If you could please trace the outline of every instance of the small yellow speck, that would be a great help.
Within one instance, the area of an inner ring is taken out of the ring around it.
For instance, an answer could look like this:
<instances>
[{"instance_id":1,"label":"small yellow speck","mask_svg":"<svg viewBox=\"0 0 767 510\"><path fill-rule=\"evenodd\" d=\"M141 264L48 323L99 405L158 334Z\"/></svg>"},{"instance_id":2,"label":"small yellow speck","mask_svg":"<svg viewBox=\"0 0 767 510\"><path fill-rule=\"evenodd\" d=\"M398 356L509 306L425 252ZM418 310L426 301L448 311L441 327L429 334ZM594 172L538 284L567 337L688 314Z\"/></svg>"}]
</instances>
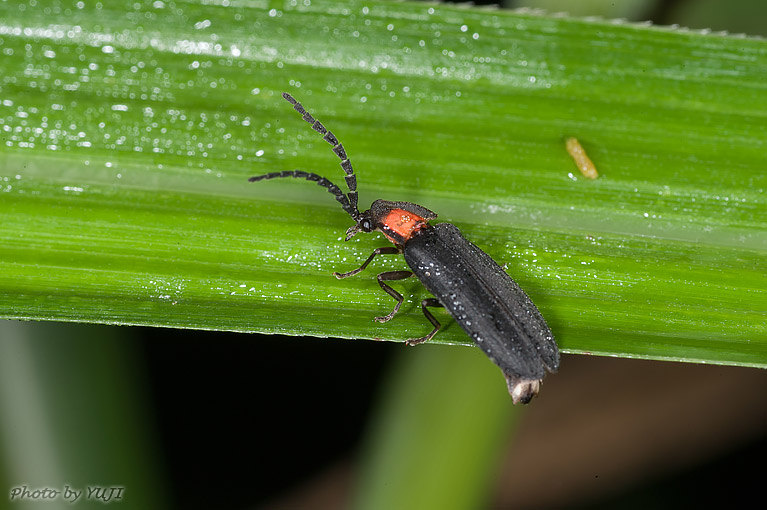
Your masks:
<instances>
[{"instance_id":1,"label":"small yellow speck","mask_svg":"<svg viewBox=\"0 0 767 510\"><path fill-rule=\"evenodd\" d=\"M591 179L596 179L599 175L594 165L577 139L573 137L566 138L566 149L575 162L582 175Z\"/></svg>"}]
</instances>

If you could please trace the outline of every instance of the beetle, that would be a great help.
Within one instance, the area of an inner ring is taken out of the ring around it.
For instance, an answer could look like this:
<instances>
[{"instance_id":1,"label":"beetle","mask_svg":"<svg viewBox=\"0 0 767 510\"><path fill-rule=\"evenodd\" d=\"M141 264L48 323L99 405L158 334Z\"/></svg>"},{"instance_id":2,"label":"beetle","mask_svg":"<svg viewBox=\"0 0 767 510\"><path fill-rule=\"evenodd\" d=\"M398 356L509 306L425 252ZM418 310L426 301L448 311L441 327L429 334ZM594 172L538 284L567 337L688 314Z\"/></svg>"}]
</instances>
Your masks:
<instances>
[{"instance_id":1,"label":"beetle","mask_svg":"<svg viewBox=\"0 0 767 510\"><path fill-rule=\"evenodd\" d=\"M375 200L369 209L359 212L356 176L343 146L333 133L317 120L290 93L281 94L314 130L321 135L340 159L348 190L347 194L326 178L314 173L297 170L276 172L250 177L250 182L279 178L299 178L315 182L329 191L356 223L345 232L347 241L358 233L379 231L394 245L376 249L358 268L344 273L333 272L338 279L350 277L364 270L377 255L402 253L411 270L389 271L376 275L379 286L397 302L390 314L374 318L379 322L388 322L398 312L404 300L403 296L386 283L416 276L434 297L421 301L422 312L433 327L432 331L423 337L407 340L405 344L414 345L428 341L439 331L441 324L427 308L444 307L476 344L503 371L513 403L527 404L539 391L546 370L553 373L559 369L559 351L550 328L530 298L492 258L462 235L458 228L449 223L430 224L438 215L421 205L402 201Z\"/></svg>"}]
</instances>

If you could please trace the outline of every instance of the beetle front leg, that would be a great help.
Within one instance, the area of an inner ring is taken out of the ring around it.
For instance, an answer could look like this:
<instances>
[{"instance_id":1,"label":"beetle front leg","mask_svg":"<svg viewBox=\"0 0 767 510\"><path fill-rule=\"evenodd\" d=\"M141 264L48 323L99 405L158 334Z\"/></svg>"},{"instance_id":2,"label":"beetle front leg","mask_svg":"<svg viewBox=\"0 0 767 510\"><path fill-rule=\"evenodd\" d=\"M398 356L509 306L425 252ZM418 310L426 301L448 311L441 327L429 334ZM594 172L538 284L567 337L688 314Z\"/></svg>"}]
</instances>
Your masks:
<instances>
[{"instance_id":1,"label":"beetle front leg","mask_svg":"<svg viewBox=\"0 0 767 510\"><path fill-rule=\"evenodd\" d=\"M434 327L434 329L427 335L423 337L414 339L410 339L405 342L408 346L411 346L426 342L432 338L440 329L441 325L431 313L427 309L427 307L444 307L436 298L427 298L422 301L422 309L424 314Z\"/></svg>"},{"instance_id":2,"label":"beetle front leg","mask_svg":"<svg viewBox=\"0 0 767 510\"><path fill-rule=\"evenodd\" d=\"M388 285L383 281L393 281L405 279L415 275L409 271L391 271L378 274L377 276L377 280L381 288L392 297L398 301L391 313L385 316L379 317L375 317L376 322L386 322L392 319L394 315L398 312L404 300L403 296Z\"/></svg>"},{"instance_id":3,"label":"beetle front leg","mask_svg":"<svg viewBox=\"0 0 767 510\"><path fill-rule=\"evenodd\" d=\"M378 255L383 254L396 254L400 252L399 248L393 247L384 247L375 249L365 262L358 268L354 270L344 273L333 272L333 275L340 279L346 278L357 274L366 268L371 261Z\"/></svg>"}]
</instances>

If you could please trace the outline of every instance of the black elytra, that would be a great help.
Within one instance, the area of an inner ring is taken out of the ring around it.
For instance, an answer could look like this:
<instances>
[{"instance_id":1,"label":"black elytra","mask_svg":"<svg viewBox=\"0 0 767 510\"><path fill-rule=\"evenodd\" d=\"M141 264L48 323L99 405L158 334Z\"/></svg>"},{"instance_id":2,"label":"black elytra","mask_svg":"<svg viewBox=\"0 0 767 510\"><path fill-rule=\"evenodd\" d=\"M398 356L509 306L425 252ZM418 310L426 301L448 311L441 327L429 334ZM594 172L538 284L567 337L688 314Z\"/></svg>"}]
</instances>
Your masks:
<instances>
[{"instance_id":1,"label":"black elytra","mask_svg":"<svg viewBox=\"0 0 767 510\"><path fill-rule=\"evenodd\" d=\"M283 177L304 178L326 188L356 223L346 231L346 241L359 232L381 231L395 245L376 249L360 267L346 273L332 273L339 279L355 275L365 269L377 255L402 253L411 271L388 271L376 276L380 287L397 301L391 313L374 319L385 323L397 313L404 300L403 296L385 282L416 276L434 297L423 300L421 304L424 315L434 327L425 337L406 340L407 345L415 345L429 340L440 330L440 324L427 308L444 307L477 345L503 372L514 404L527 404L538 393L546 371L555 372L559 369L559 351L550 328L530 298L489 255L463 237L458 228L449 223L429 224L438 215L415 203L375 200L368 211L359 212L356 177L343 145L290 94L282 93L283 98L333 147L333 152L340 158L349 192L345 193L329 180L317 174L298 170L277 172L251 177L250 182Z\"/></svg>"}]
</instances>

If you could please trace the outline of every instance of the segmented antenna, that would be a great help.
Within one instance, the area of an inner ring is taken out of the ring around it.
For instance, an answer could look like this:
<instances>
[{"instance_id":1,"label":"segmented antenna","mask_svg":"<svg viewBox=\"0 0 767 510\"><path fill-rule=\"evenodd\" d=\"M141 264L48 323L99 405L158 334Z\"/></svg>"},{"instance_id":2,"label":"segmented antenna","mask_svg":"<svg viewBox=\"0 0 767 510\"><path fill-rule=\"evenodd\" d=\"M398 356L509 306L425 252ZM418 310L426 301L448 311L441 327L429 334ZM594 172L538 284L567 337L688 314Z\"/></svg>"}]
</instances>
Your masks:
<instances>
[{"instance_id":1,"label":"segmented antenna","mask_svg":"<svg viewBox=\"0 0 767 510\"><path fill-rule=\"evenodd\" d=\"M356 221L360 218L360 214L356 207L351 204L349 199L339 187L327 179L317 174L298 170L288 171L274 172L262 175L250 177L247 181L252 182L277 178L283 178L287 177L300 178L315 182L329 191L341 205L344 210Z\"/></svg>"},{"instance_id":2,"label":"segmented antenna","mask_svg":"<svg viewBox=\"0 0 767 510\"><path fill-rule=\"evenodd\" d=\"M293 105L294 110L301 114L304 120L312 125L312 129L321 134L326 142L333 146L332 150L341 160L340 165L344 171L346 183L349 190L348 199L352 207L357 211L358 198L356 177L351 163L348 158L343 146L337 138L321 123L305 110L301 103L289 94L283 91L282 97L287 101Z\"/></svg>"}]
</instances>

